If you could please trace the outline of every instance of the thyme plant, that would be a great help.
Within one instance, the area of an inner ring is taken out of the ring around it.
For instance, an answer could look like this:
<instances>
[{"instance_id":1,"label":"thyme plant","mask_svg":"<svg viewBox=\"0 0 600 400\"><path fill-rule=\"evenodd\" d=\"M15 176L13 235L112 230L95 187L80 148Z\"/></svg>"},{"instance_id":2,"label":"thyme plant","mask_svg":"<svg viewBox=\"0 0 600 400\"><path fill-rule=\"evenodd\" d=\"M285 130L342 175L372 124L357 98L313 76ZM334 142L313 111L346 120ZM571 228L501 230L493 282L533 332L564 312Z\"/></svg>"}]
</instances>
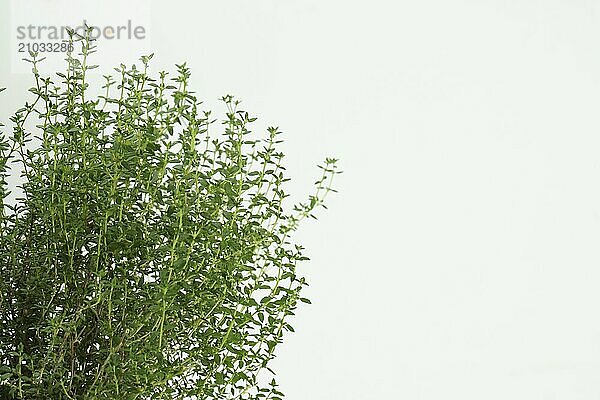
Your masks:
<instances>
[{"instance_id":1,"label":"thyme plant","mask_svg":"<svg viewBox=\"0 0 600 400\"><path fill-rule=\"evenodd\" d=\"M296 273L297 264L305 259L302 247L291 240L290 233L324 201L336 171L336 159L326 159L314 193L301 203L287 210L283 154L278 150L280 131L273 126L263 135L252 133L249 126L254 120L231 95L222 98L227 113L220 126L189 89L190 69L180 64L173 79L166 71L152 77L148 69L151 56L142 57L140 66L115 68L117 73L106 77L101 96L90 95L88 71L97 67L88 61L95 48L89 36L82 38L71 32L71 40L82 50L67 54L65 71L50 77L40 75L37 55L31 57L34 81L33 98L12 116L13 134L0 136L0 325L0 399L281 399L275 381L258 374L267 368L285 331L293 331L288 321L302 298L300 292L307 282ZM22 182L17 199L12 201L7 179L13 165L21 171Z\"/></svg>"}]
</instances>

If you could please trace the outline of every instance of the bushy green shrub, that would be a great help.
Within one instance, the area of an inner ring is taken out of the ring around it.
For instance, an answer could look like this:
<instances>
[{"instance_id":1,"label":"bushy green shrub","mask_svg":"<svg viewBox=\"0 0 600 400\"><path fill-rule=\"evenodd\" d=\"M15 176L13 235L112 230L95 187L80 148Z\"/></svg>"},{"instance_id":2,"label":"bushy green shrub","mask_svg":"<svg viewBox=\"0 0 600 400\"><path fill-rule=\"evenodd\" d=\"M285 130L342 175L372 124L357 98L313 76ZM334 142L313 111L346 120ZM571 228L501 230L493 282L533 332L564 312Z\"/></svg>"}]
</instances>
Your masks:
<instances>
[{"instance_id":1,"label":"bushy green shrub","mask_svg":"<svg viewBox=\"0 0 600 400\"><path fill-rule=\"evenodd\" d=\"M88 85L89 57L95 48L88 38L71 37L82 50L67 56L67 70L51 78L40 75L36 54L31 60L36 85L30 90L35 98L12 116L13 133L0 138L0 197L4 205L0 211L0 399L280 399L275 382L256 375L267 367L284 332L292 329L287 320L297 307L305 280L296 273L297 262L305 260L301 246L290 241L290 233L323 202L331 187L331 179L337 172L334 159L326 159L314 193L307 201L285 211L283 154L277 150L281 132L271 127L263 137L248 130L254 120L231 95L223 98L227 113L220 129L188 87L190 72L186 65L178 65L174 79L164 72L153 78L147 69L151 56L142 57L140 67L117 67L118 76L105 76L104 96L91 97ZM7 179L11 165L22 170L21 194L11 201Z\"/></svg>"}]
</instances>

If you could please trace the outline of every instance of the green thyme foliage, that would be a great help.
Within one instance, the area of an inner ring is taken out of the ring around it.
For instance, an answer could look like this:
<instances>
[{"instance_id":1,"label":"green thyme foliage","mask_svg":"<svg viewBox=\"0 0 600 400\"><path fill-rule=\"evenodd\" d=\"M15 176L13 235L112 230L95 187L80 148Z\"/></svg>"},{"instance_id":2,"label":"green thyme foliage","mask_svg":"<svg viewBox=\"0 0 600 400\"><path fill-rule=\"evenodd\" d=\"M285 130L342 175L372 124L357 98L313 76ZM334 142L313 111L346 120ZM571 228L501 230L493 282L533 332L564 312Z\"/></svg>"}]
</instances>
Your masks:
<instances>
[{"instance_id":1,"label":"green thyme foliage","mask_svg":"<svg viewBox=\"0 0 600 400\"><path fill-rule=\"evenodd\" d=\"M40 76L35 54L31 60L36 85L30 90L35 98L13 114L13 134L0 138L0 194L4 205L0 218L0 399L281 399L274 380L266 386L257 372L266 369L284 332L293 330L287 320L297 307L305 281L296 272L297 263L303 260L302 247L291 242L290 235L300 221L322 205L337 171L334 158L325 160L314 194L288 212L284 208L286 179L279 150L280 132L272 127L263 136L250 133L251 117L232 96L225 96L226 117L220 126L189 89L190 70L180 64L173 79L164 71L154 78L147 70L151 56L141 58L141 67L118 67L114 76L106 76L102 97L90 97L86 72L96 67L88 63L95 46L88 38L74 38L82 46L78 55L68 54L66 71L53 78ZM6 200L10 193L5 179L13 162L22 172L22 196L14 203Z\"/></svg>"}]
</instances>

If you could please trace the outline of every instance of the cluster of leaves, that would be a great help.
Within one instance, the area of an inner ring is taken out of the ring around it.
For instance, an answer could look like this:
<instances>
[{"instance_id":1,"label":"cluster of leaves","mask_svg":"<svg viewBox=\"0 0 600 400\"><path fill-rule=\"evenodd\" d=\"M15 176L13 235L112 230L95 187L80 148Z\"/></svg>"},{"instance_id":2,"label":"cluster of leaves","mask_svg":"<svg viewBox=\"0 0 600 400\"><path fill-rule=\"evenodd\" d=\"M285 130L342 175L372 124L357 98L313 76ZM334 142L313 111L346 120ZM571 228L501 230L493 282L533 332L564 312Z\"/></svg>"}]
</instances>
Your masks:
<instances>
[{"instance_id":1,"label":"cluster of leaves","mask_svg":"<svg viewBox=\"0 0 600 400\"><path fill-rule=\"evenodd\" d=\"M212 133L215 121L188 88L190 72L186 65L178 65L174 79L164 72L152 78L147 67L152 56L142 57L140 67L120 65L117 76L105 76L104 95L91 98L85 73L96 66L88 64L88 56L94 52L93 42L72 33L71 40L81 43L81 52L67 55L67 70L53 78L40 76L37 57L32 54L35 99L12 116L13 135L0 137L0 323L0 399L281 399L276 383L258 374L267 367L284 332L293 330L287 320L297 307L305 280L296 274L296 264L304 259L302 247L291 242L290 233L324 201L336 172L336 160L327 158L313 195L287 212L285 208L283 154L277 151L280 133L276 127L258 139L248 128L254 120L231 95L222 99L228 111L219 134ZM13 164L22 170L22 195L13 203L6 179Z\"/></svg>"}]
</instances>

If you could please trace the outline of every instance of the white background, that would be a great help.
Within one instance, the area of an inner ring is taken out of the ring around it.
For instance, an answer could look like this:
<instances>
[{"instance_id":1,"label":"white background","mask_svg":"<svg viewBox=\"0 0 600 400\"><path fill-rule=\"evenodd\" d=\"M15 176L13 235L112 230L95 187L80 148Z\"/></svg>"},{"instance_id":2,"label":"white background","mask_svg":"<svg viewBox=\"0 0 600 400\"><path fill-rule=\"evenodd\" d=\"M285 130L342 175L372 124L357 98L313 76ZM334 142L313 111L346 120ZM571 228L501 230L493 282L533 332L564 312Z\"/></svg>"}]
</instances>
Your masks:
<instances>
[{"instance_id":1,"label":"white background","mask_svg":"<svg viewBox=\"0 0 600 400\"><path fill-rule=\"evenodd\" d=\"M317 223L306 224L297 234L312 259L300 269L312 284L306 293L314 305L301 307L294 321L297 333L287 336L274 366L288 400L447 399L473 400L600 399L600 168L600 3L590 0L451 1L443 0L366 1L278 0L196 1L148 1L152 17L151 32L157 70L187 60L193 71L195 89L211 108L223 112L215 99L229 92L243 99L245 107L260 118L256 128L277 124L286 134L287 167L294 181L288 189L299 196L309 191L318 171L314 166L328 155L339 156L344 173L337 182L340 194L330 198L329 207ZM30 83L28 76L11 74L7 61L0 65L0 85L10 88L0 99L3 120L24 99L24 90ZM6 0L0 0L4 36L9 39ZM8 46L0 44L8 60Z\"/></svg>"}]
</instances>

